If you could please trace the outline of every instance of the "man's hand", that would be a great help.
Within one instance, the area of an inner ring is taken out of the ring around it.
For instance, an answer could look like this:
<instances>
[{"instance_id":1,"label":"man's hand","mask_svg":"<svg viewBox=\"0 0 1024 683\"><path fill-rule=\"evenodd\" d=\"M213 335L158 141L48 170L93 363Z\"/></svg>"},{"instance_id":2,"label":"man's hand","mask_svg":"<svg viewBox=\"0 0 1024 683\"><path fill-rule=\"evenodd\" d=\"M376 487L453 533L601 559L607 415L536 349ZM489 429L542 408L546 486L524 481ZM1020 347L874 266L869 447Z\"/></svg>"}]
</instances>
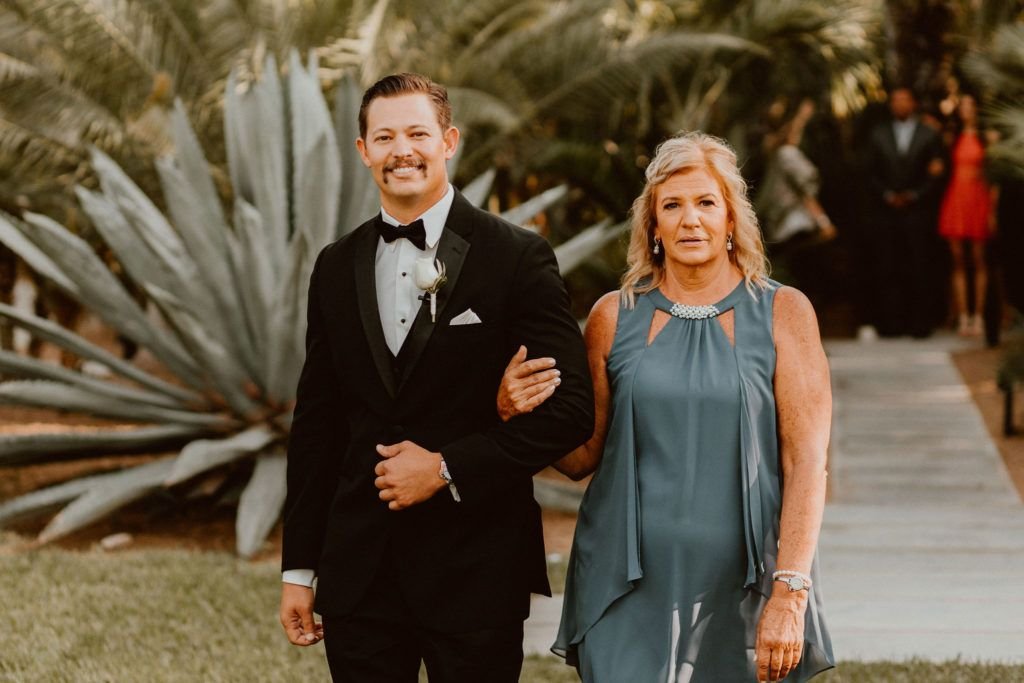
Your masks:
<instances>
[{"instance_id":1,"label":"man's hand","mask_svg":"<svg viewBox=\"0 0 1024 683\"><path fill-rule=\"evenodd\" d=\"M899 209L905 207L911 203L912 193L905 191L887 191L884 196L885 201L890 207Z\"/></svg>"},{"instance_id":2,"label":"man's hand","mask_svg":"<svg viewBox=\"0 0 1024 683\"><path fill-rule=\"evenodd\" d=\"M285 582L282 585L282 594L280 610L280 621L290 642L295 645L305 647L316 643L323 639L323 625L314 621L313 615L314 593L313 588Z\"/></svg>"},{"instance_id":3,"label":"man's hand","mask_svg":"<svg viewBox=\"0 0 1024 683\"><path fill-rule=\"evenodd\" d=\"M389 510L400 510L427 500L447 485L440 475L441 454L427 450L410 441L402 442L391 446L377 445L375 450L384 458L375 468L376 475L375 486L380 490L379 497L388 503Z\"/></svg>"},{"instance_id":4,"label":"man's hand","mask_svg":"<svg viewBox=\"0 0 1024 683\"><path fill-rule=\"evenodd\" d=\"M508 365L502 378L497 397L497 408L500 418L505 422L517 415L530 412L550 397L561 382L559 370L555 369L556 360L552 358L540 358L526 361L527 351L526 346L521 346Z\"/></svg>"}]
</instances>

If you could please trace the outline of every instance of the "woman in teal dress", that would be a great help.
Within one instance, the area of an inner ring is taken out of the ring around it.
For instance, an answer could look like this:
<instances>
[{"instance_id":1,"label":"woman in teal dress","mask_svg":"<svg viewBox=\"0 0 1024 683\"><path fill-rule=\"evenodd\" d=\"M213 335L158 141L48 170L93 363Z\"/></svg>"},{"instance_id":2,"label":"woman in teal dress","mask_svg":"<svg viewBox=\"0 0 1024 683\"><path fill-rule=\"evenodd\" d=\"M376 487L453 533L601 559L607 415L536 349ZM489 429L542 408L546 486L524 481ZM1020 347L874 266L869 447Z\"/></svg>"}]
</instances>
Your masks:
<instances>
[{"instance_id":1,"label":"woman in teal dress","mask_svg":"<svg viewBox=\"0 0 1024 683\"><path fill-rule=\"evenodd\" d=\"M804 681L835 664L824 618L814 557L824 504L831 401L828 370L813 310L802 293L769 280L759 231L733 151L722 141L698 132L665 141L647 170L647 186L634 204L627 272L620 291L605 295L593 308L585 333L595 387L597 426L592 440L556 465L574 479L595 472L581 505L568 572L561 625L553 650L577 668L585 683ZM553 370L531 374L510 366L498 402L512 415L532 408L554 390Z\"/></svg>"}]
</instances>

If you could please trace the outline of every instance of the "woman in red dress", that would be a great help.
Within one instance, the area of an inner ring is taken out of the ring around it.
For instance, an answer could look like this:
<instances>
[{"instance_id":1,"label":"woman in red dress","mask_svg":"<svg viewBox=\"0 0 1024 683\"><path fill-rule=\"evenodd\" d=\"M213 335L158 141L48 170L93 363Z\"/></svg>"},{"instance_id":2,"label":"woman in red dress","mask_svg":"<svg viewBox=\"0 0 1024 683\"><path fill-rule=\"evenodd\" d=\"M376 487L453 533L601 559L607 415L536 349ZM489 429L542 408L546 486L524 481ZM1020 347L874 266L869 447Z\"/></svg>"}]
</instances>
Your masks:
<instances>
[{"instance_id":1,"label":"woman in red dress","mask_svg":"<svg viewBox=\"0 0 1024 683\"><path fill-rule=\"evenodd\" d=\"M954 142L951 155L952 167L951 177L943 198L939 218L939 233L949 242L953 259L952 282L953 301L958 318L958 332L963 335L980 335L983 329L982 312L988 277L984 255L984 244L993 234L995 226L994 191L985 180L983 173L985 144L978 126L977 103L971 95L964 95L958 106L958 134ZM967 302L968 285L964 242L972 241L974 308L971 316Z\"/></svg>"}]
</instances>

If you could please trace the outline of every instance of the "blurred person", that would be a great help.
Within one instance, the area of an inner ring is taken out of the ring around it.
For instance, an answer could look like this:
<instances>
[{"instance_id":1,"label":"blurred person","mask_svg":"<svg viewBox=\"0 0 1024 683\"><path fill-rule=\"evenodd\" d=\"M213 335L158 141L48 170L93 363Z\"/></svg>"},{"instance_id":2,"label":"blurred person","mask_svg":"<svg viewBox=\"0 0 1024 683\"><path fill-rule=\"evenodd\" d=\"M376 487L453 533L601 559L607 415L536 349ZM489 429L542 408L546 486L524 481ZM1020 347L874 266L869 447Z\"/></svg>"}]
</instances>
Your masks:
<instances>
[{"instance_id":1,"label":"blurred person","mask_svg":"<svg viewBox=\"0 0 1024 683\"><path fill-rule=\"evenodd\" d=\"M869 237L875 261L875 323L879 333L885 336L908 334L918 338L929 337L933 325L932 314L937 288L934 264L934 205L939 179L944 169L941 139L935 130L921 122L916 115L916 100L910 88L900 87L890 93L891 120L883 123L871 131L868 147L868 182L876 204L878 219Z\"/></svg>"},{"instance_id":2,"label":"blurred person","mask_svg":"<svg viewBox=\"0 0 1024 683\"><path fill-rule=\"evenodd\" d=\"M767 142L769 160L765 175L755 201L758 215L764 226L766 241L772 245L782 245L799 236L816 233L826 240L835 236L835 226L817 199L820 183L818 169L800 148L805 128L815 112L814 102L805 98L800 103L795 113Z\"/></svg>"},{"instance_id":3,"label":"blurred person","mask_svg":"<svg viewBox=\"0 0 1024 683\"><path fill-rule=\"evenodd\" d=\"M817 585L816 548L823 511L831 406L829 373L813 309L804 294L769 279L759 228L732 150L721 140L695 131L665 141L646 170L647 185L633 206L628 268L620 290L605 295L594 305L585 332L596 404L596 429L592 439L554 465L575 480L594 473L581 505L568 571L561 625L553 650L575 666L585 683L620 683L624 681L805 681L835 664ZM531 374L510 367L501 384L499 412L513 423L528 406L517 402L537 389Z\"/></svg>"},{"instance_id":4,"label":"blurred person","mask_svg":"<svg viewBox=\"0 0 1024 683\"><path fill-rule=\"evenodd\" d=\"M800 148L805 128L815 112L815 105L810 99L804 99L799 104L796 112L773 133L765 138L765 146L768 157L767 169L755 200L755 206L765 232L765 239L775 266L784 263L783 270L793 275L792 283L807 286L813 278L816 248L821 242L832 240L836 235L836 228L818 200L820 180L818 169Z\"/></svg>"},{"instance_id":5,"label":"blurred person","mask_svg":"<svg viewBox=\"0 0 1024 683\"><path fill-rule=\"evenodd\" d=\"M363 94L357 149L380 190L381 213L321 251L310 278L306 350L289 441L282 560L281 623L291 643L304 647L323 639L333 680L360 683L416 683L423 662L430 680L449 683L518 682L523 659L523 622L529 613L531 592L549 595L540 510L533 496L532 475L589 438L593 430L593 398L585 347L549 242L474 206L450 185L445 167L460 142L445 89L422 75L402 74L382 78ZM503 424L494 403L509 357L525 359L526 349L559 362L559 392L530 414Z\"/></svg>"},{"instance_id":6,"label":"blurred person","mask_svg":"<svg viewBox=\"0 0 1024 683\"><path fill-rule=\"evenodd\" d=\"M985 181L984 171L986 139L978 124L977 102L972 95L962 95L956 110L955 129L950 156L950 179L943 196L939 216L939 234L947 240L952 257L952 293L958 333L967 336L980 336L984 332L983 314L989 277L984 246L996 231L998 189ZM968 291L973 293L973 306L968 305ZM968 249L973 267L968 269Z\"/></svg>"}]
</instances>

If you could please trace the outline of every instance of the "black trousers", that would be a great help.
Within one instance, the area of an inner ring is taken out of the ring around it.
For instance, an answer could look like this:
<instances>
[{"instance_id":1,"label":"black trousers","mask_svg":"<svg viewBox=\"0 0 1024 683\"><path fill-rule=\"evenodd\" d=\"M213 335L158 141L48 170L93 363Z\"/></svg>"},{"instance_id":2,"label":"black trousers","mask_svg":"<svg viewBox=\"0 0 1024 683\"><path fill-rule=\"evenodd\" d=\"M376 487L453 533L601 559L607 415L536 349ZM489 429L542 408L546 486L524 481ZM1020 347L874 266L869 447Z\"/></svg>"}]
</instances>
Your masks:
<instances>
[{"instance_id":1,"label":"black trousers","mask_svg":"<svg viewBox=\"0 0 1024 683\"><path fill-rule=\"evenodd\" d=\"M885 336L899 336L905 334L921 337L929 335L934 327L936 301L944 300L943 290L936 272L936 259L938 240L935 227L923 217L913 213L891 212L882 224L883 230L876 233L875 256L875 285L877 294L872 317L879 333Z\"/></svg>"},{"instance_id":2,"label":"black trousers","mask_svg":"<svg viewBox=\"0 0 1024 683\"><path fill-rule=\"evenodd\" d=\"M498 628L480 629L462 633L444 633L424 627L410 611L402 597L394 570L383 569L351 614L340 616L323 615L324 643L332 678L335 683L417 683L421 662L425 664L430 683L518 683L523 662L523 623L518 619ZM395 563L385 562L393 568Z\"/></svg>"}]
</instances>

